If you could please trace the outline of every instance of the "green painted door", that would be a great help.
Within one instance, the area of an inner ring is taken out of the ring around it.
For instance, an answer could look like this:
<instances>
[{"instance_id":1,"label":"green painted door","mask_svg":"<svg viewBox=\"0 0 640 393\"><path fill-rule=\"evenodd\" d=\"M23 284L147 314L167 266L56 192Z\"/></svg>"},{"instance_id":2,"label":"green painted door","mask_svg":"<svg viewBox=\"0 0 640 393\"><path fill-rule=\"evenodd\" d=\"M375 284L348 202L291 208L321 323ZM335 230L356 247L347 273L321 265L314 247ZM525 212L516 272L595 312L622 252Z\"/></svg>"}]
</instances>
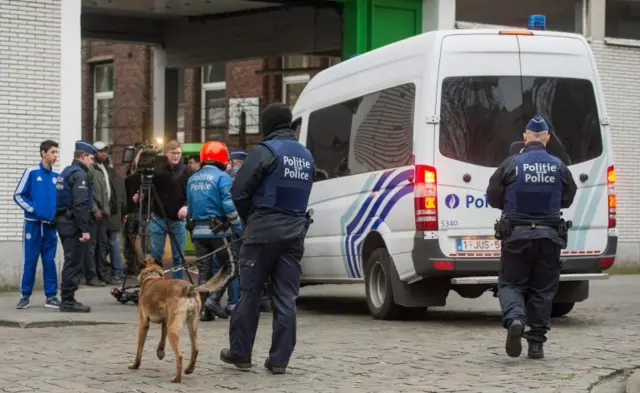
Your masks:
<instances>
[{"instance_id":1,"label":"green painted door","mask_svg":"<svg viewBox=\"0 0 640 393\"><path fill-rule=\"evenodd\" d=\"M422 25L422 0L341 0L344 8L343 29L343 58L347 59L356 54L360 54L421 33Z\"/></svg>"}]
</instances>

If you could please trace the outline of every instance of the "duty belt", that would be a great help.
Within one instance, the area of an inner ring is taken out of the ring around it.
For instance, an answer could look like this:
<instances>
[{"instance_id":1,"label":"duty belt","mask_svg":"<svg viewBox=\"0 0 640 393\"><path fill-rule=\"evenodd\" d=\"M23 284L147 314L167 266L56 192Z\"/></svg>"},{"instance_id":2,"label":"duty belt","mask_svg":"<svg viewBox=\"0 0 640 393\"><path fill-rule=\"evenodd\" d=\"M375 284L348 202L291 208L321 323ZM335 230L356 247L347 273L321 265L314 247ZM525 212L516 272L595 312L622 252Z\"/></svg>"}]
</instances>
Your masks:
<instances>
[{"instance_id":1,"label":"duty belt","mask_svg":"<svg viewBox=\"0 0 640 393\"><path fill-rule=\"evenodd\" d=\"M534 223L532 223L530 224L525 225L521 224L515 225L512 227L516 228L520 228L539 229L548 229L557 230L557 226L556 228L546 225L542 225Z\"/></svg>"}]
</instances>

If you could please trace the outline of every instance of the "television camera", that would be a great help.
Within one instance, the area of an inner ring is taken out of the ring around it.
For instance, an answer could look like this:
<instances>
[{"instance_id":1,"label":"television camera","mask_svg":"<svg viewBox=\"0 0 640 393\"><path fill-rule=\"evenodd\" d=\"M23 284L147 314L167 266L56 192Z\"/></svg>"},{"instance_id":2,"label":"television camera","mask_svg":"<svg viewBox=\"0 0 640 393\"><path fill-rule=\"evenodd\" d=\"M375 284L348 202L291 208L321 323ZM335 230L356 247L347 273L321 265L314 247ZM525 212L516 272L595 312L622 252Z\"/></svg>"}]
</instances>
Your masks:
<instances>
[{"instance_id":1,"label":"television camera","mask_svg":"<svg viewBox=\"0 0 640 393\"><path fill-rule=\"evenodd\" d=\"M131 249L126 251L129 256L134 259L134 265L138 268L147 254L147 250L149 235L149 224L151 220L157 220L152 214L152 204L159 209L160 223L168 222L164 207L154 186L154 179L158 169L168 164L168 159L163 153L162 142L160 138L157 143L143 142L125 148L122 161L124 164L128 164L131 170L129 177L139 176L139 181L131 182L133 189L137 189L138 200L135 214L131 214L128 220L132 220L131 226L132 230L127 233L127 243ZM125 304L130 301L134 303L138 302L139 285L125 286L126 280L123 280L122 288L113 288L111 293L120 303ZM173 248L179 244L170 226L166 230ZM187 265L182 251L179 251L183 266ZM189 280L193 283L191 276L187 274Z\"/></svg>"}]
</instances>

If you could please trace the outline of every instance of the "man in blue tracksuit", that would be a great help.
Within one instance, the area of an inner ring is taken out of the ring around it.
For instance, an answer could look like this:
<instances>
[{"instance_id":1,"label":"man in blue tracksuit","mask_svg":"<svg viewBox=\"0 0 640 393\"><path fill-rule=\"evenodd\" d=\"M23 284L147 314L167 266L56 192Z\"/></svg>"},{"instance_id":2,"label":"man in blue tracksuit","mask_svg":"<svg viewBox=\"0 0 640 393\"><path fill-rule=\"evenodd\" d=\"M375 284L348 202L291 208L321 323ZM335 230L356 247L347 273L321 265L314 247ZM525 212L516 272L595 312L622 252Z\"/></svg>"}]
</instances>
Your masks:
<instances>
[{"instance_id":1,"label":"man in blue tracksuit","mask_svg":"<svg viewBox=\"0 0 640 393\"><path fill-rule=\"evenodd\" d=\"M45 299L45 308L59 308L60 303L56 297L58 288L55 258L57 246L57 239L54 221L56 206L56 183L58 174L52 169L57 160L58 152L58 142L47 140L41 143L40 147L41 163L24 171L15 191L13 199L24 211L25 218L23 240L24 265L21 286L22 296L17 305L17 309L26 309L29 305L35 280L38 258L42 258Z\"/></svg>"},{"instance_id":2,"label":"man in blue tracksuit","mask_svg":"<svg viewBox=\"0 0 640 393\"><path fill-rule=\"evenodd\" d=\"M216 141L209 141L202 146L200 155L201 169L190 177L187 183L187 216L188 226L196 251L196 257L200 258L222 247L228 242L228 238L241 233L242 227L239 217L231 197L230 191L232 182L231 178L225 171L229 156L228 150L223 143ZM215 319L214 314L224 314L224 310L219 309L219 300L224 289L210 295L208 302L209 294L201 294L204 306L201 310L200 321L208 321ZM205 258L198 261L199 279L199 285L213 277L213 258ZM225 266L230 263L236 264L232 248L228 248L216 254L221 266ZM230 227L225 230L215 230L222 223L229 223ZM238 269L234 269L236 275Z\"/></svg>"}]
</instances>

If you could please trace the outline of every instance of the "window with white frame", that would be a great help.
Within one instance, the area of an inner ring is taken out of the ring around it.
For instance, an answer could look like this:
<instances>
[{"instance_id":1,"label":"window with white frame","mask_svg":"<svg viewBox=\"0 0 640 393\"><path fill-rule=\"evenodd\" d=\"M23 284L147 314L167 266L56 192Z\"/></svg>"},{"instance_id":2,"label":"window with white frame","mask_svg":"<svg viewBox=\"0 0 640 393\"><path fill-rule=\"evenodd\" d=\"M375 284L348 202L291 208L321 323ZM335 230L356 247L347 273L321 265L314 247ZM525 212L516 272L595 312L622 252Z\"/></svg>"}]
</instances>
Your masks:
<instances>
[{"instance_id":1,"label":"window with white frame","mask_svg":"<svg viewBox=\"0 0 640 393\"><path fill-rule=\"evenodd\" d=\"M107 64L99 64L94 66L94 90L93 92L94 124L93 141L102 141L110 145L114 143L113 120L114 84L114 71L112 62Z\"/></svg>"},{"instance_id":2,"label":"window with white frame","mask_svg":"<svg viewBox=\"0 0 640 393\"><path fill-rule=\"evenodd\" d=\"M299 96L304 88L311 78L310 74L304 74L290 75L284 74L282 80L282 98L284 103L291 108L293 108ZM283 57L283 69L304 68L309 68L310 58L311 57L302 55L292 55Z\"/></svg>"},{"instance_id":3,"label":"window with white frame","mask_svg":"<svg viewBox=\"0 0 640 393\"><path fill-rule=\"evenodd\" d=\"M625 39L640 40L640 2L627 0L606 0L606 13L605 35L610 38L620 38Z\"/></svg>"},{"instance_id":4,"label":"window with white frame","mask_svg":"<svg viewBox=\"0 0 640 393\"><path fill-rule=\"evenodd\" d=\"M311 73L291 74L285 74L283 75L282 90L282 94L283 102L291 108L293 108L304 88L311 78ZM318 65L324 57L297 55L292 55L283 57L283 69L296 69L313 67ZM332 66L340 62L340 57L327 57L329 66Z\"/></svg>"},{"instance_id":5,"label":"window with white frame","mask_svg":"<svg viewBox=\"0 0 640 393\"><path fill-rule=\"evenodd\" d=\"M222 62L220 63L210 64L202 67L202 119L201 142L209 140L225 141L225 134L228 124L228 118L227 113L228 109L226 93L226 63Z\"/></svg>"}]
</instances>

